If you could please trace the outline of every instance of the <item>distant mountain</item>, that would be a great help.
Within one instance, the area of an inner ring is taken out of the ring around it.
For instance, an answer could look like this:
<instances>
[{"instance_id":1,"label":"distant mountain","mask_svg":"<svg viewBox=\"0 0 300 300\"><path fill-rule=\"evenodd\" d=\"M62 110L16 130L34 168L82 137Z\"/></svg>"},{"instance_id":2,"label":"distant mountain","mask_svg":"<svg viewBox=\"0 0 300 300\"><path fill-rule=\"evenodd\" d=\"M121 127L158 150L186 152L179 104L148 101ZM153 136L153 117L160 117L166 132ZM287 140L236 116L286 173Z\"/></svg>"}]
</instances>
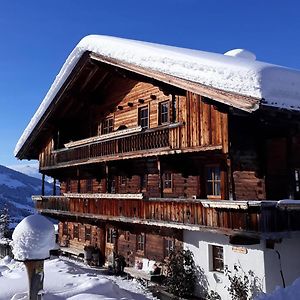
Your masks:
<instances>
[{"instance_id":1,"label":"distant mountain","mask_svg":"<svg viewBox=\"0 0 300 300\"><path fill-rule=\"evenodd\" d=\"M42 180L24 174L6 167L0 165L0 210L6 204L9 210L10 215L12 223L18 223L26 216L30 214L34 213L34 205L31 199L32 195L41 195ZM45 194L51 194L52 189L52 185L45 181Z\"/></svg>"},{"instance_id":2,"label":"distant mountain","mask_svg":"<svg viewBox=\"0 0 300 300\"><path fill-rule=\"evenodd\" d=\"M6 166L6 167L14 170L32 177L36 178L41 179L42 177L41 173L39 173L39 163L37 162L29 162L24 164L23 161L22 163L11 165Z\"/></svg>"}]
</instances>

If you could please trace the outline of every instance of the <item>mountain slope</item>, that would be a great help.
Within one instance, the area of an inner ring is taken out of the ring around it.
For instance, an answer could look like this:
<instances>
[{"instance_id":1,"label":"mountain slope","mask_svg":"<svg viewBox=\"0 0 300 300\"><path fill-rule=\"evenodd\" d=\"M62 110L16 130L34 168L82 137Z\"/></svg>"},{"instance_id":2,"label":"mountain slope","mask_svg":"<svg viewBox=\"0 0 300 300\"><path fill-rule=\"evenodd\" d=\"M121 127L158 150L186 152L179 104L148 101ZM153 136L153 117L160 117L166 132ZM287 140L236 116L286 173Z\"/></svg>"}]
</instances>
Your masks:
<instances>
[{"instance_id":1,"label":"mountain slope","mask_svg":"<svg viewBox=\"0 0 300 300\"><path fill-rule=\"evenodd\" d=\"M0 165L0 208L1 210L5 204L8 207L12 225L19 222L26 216L30 214L34 213L34 205L31 199L31 195L37 195L41 194L42 181L40 179L34 178ZM45 182L45 190L48 194L52 191L52 187L49 183Z\"/></svg>"}]
</instances>

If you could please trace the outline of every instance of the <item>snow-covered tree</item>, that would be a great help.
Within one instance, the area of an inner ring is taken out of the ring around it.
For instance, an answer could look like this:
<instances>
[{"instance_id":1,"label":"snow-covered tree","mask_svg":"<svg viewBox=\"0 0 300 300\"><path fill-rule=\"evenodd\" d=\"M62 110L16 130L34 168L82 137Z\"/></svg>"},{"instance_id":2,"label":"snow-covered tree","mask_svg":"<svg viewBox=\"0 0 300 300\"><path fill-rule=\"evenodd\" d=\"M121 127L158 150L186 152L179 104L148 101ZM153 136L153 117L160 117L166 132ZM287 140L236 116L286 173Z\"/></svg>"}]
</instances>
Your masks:
<instances>
[{"instance_id":1,"label":"snow-covered tree","mask_svg":"<svg viewBox=\"0 0 300 300\"><path fill-rule=\"evenodd\" d=\"M4 206L0 213L0 239L3 238L8 238L9 236L9 228L10 220L8 208L5 206Z\"/></svg>"}]
</instances>

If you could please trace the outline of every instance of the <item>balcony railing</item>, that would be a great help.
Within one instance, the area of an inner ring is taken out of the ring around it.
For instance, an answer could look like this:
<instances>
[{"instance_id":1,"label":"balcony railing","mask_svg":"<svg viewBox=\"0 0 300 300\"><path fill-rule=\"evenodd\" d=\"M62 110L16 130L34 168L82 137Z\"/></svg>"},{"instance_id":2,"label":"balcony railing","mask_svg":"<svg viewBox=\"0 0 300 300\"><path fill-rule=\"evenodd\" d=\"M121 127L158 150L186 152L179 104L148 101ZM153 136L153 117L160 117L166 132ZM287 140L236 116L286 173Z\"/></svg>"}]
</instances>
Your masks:
<instances>
[{"instance_id":1,"label":"balcony railing","mask_svg":"<svg viewBox=\"0 0 300 300\"><path fill-rule=\"evenodd\" d=\"M195 229L209 229L225 231L237 231L263 233L280 232L294 230L300 230L300 222L298 222L300 215L300 210L290 210L278 208L276 201L215 201L188 199L176 199L154 198L146 199L142 197L123 194L74 194L64 196L35 196L36 208L44 214L55 215L71 215L84 218L106 219L125 222L147 224L186 229L192 227Z\"/></svg>"},{"instance_id":2,"label":"balcony railing","mask_svg":"<svg viewBox=\"0 0 300 300\"><path fill-rule=\"evenodd\" d=\"M179 130L180 128L180 124L175 124L172 128L166 127L158 129L149 129L145 131L131 133L131 134L113 136L109 139L92 141L86 140L87 142L81 145L80 144L74 147L58 150L45 155L44 159L40 163L40 167L42 168L71 163L82 162L90 160L94 160L103 157L112 156L134 152L156 149L170 149L178 144L178 141L175 141L173 137L173 132L170 136L170 131Z\"/></svg>"}]
</instances>

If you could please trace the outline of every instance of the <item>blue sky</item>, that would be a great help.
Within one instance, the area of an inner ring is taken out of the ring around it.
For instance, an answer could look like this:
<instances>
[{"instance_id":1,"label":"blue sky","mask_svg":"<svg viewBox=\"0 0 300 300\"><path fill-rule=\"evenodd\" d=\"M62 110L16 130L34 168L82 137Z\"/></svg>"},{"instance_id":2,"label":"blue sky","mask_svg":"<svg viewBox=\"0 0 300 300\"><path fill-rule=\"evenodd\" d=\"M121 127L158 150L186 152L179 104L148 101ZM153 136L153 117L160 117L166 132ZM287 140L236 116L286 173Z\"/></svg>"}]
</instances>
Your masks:
<instances>
[{"instance_id":1,"label":"blue sky","mask_svg":"<svg viewBox=\"0 0 300 300\"><path fill-rule=\"evenodd\" d=\"M212 0L153 0L149 1L135 0L92 0L88 1L66 0L37 1L0 0L0 149L0 165L10 165L18 163L13 155L14 146L42 100L67 56L82 37L89 34L104 34L209 51L222 53L234 48L245 48L257 54L257 59L294 68L300 69L300 3L296 0L275 1L259 0L248 1Z\"/></svg>"}]
</instances>

